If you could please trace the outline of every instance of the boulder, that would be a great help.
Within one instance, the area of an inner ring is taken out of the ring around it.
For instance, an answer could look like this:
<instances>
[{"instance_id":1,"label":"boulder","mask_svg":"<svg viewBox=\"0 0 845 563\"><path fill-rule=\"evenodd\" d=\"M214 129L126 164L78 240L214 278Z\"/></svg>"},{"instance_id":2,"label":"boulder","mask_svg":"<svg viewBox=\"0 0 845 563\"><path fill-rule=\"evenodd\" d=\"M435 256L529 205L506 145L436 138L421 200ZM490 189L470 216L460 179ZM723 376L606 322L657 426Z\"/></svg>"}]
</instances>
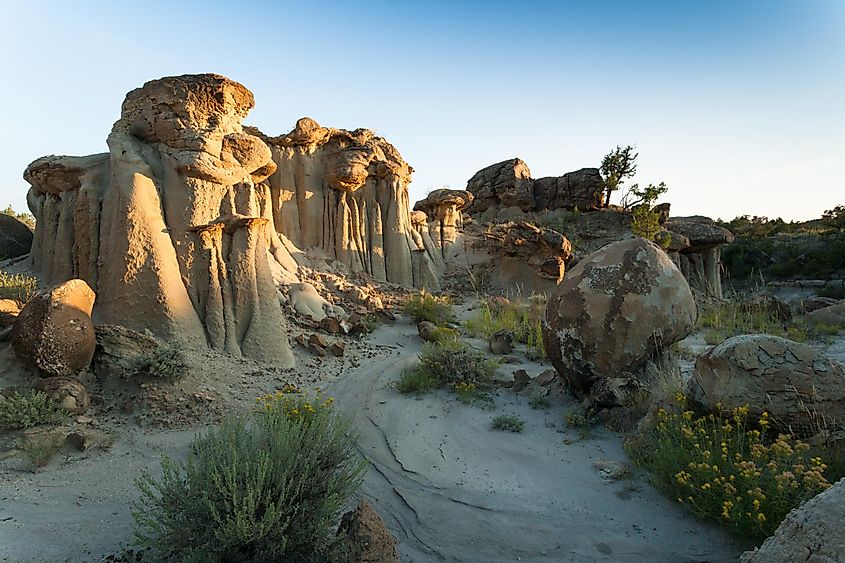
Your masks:
<instances>
[{"instance_id":1,"label":"boulder","mask_svg":"<svg viewBox=\"0 0 845 563\"><path fill-rule=\"evenodd\" d=\"M148 333L142 333L117 325L100 324L95 326L96 346L93 362L93 372L101 379L117 378L122 379L129 379L135 374L135 360L140 357L149 355L159 347L158 341Z\"/></svg>"},{"instance_id":2,"label":"boulder","mask_svg":"<svg viewBox=\"0 0 845 563\"><path fill-rule=\"evenodd\" d=\"M504 355L511 354L514 348L515 336L513 332L509 330L500 330L492 335L489 341L491 353L498 355Z\"/></svg>"},{"instance_id":3,"label":"boulder","mask_svg":"<svg viewBox=\"0 0 845 563\"><path fill-rule=\"evenodd\" d=\"M0 260L14 258L29 253L32 245L33 237L33 232L23 223L14 217L0 212Z\"/></svg>"},{"instance_id":4,"label":"boulder","mask_svg":"<svg viewBox=\"0 0 845 563\"><path fill-rule=\"evenodd\" d=\"M96 343L94 327L90 316L95 300L95 293L82 279L72 279L49 290L38 293L23 308L14 323L11 334L11 343L16 355L26 364L52 376L67 376L87 367L92 360Z\"/></svg>"},{"instance_id":5,"label":"boulder","mask_svg":"<svg viewBox=\"0 0 845 563\"><path fill-rule=\"evenodd\" d=\"M356 509L346 513L342 516L340 525L337 533L340 537L349 563L399 563L400 559L396 547L396 541L382 519L366 500L361 500Z\"/></svg>"},{"instance_id":6,"label":"boulder","mask_svg":"<svg viewBox=\"0 0 845 563\"><path fill-rule=\"evenodd\" d=\"M516 207L523 211L527 211L533 208L533 182L530 171L525 163L519 157L494 164L476 172L467 183L466 190L474 196L474 200L467 210L471 213L480 213L492 208L497 210L501 208Z\"/></svg>"},{"instance_id":7,"label":"boulder","mask_svg":"<svg viewBox=\"0 0 845 563\"><path fill-rule=\"evenodd\" d=\"M819 296L815 296L800 300L799 307L803 313L809 313L829 306L838 304L839 300L833 298Z\"/></svg>"},{"instance_id":8,"label":"boulder","mask_svg":"<svg viewBox=\"0 0 845 563\"><path fill-rule=\"evenodd\" d=\"M0 329L7 327L12 325L19 314L22 306L16 300L8 299L0 299Z\"/></svg>"},{"instance_id":9,"label":"boulder","mask_svg":"<svg viewBox=\"0 0 845 563\"><path fill-rule=\"evenodd\" d=\"M740 559L740 563L792 563L796 562L827 563L839 563L845 560L845 479L841 479L831 487L791 511L774 532L760 547L744 553Z\"/></svg>"},{"instance_id":10,"label":"boulder","mask_svg":"<svg viewBox=\"0 0 845 563\"><path fill-rule=\"evenodd\" d=\"M771 414L772 423L782 430L804 437L814 436L822 428L845 428L845 368L807 345L770 335L740 335L728 339L697 357L694 374L689 383L689 394L692 400L714 411L718 402L725 411L748 404L750 418L759 418L764 411Z\"/></svg>"},{"instance_id":11,"label":"boulder","mask_svg":"<svg viewBox=\"0 0 845 563\"><path fill-rule=\"evenodd\" d=\"M427 341L431 341L434 339L434 335L436 328L437 328L435 324L429 321L420 321L417 325L418 334L423 340Z\"/></svg>"},{"instance_id":12,"label":"boulder","mask_svg":"<svg viewBox=\"0 0 845 563\"><path fill-rule=\"evenodd\" d=\"M845 330L845 302L842 302L817 309L807 314L806 317L809 322L815 324L821 323L838 327Z\"/></svg>"},{"instance_id":13,"label":"boulder","mask_svg":"<svg viewBox=\"0 0 845 563\"><path fill-rule=\"evenodd\" d=\"M585 168L557 177L545 177L536 179L533 184L534 210L553 209L579 210L584 211L601 208L604 200L603 183L599 170L595 168Z\"/></svg>"},{"instance_id":14,"label":"boulder","mask_svg":"<svg viewBox=\"0 0 845 563\"><path fill-rule=\"evenodd\" d=\"M690 334L695 326L697 310L689 285L665 252L652 243L640 238L612 243L586 257L575 266L558 286L547 306L543 326L544 345L548 356L560 375L575 389L587 393L598 380L636 375L648 360L658 352Z\"/></svg>"},{"instance_id":15,"label":"boulder","mask_svg":"<svg viewBox=\"0 0 845 563\"><path fill-rule=\"evenodd\" d=\"M90 408L91 404L90 399L86 390L82 383L77 379L73 377L49 377L41 380L36 386L36 389L61 404L62 408L71 414L83 414Z\"/></svg>"}]
</instances>

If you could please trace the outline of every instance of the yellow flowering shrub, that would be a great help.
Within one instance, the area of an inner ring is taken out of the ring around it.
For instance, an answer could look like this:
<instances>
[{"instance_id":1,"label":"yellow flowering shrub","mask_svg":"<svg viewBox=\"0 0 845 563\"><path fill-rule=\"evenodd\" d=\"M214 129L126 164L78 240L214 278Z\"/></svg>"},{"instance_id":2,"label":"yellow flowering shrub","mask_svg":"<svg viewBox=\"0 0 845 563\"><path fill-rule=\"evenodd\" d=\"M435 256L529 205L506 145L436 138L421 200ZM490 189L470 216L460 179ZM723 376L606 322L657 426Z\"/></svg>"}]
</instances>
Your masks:
<instances>
[{"instance_id":1,"label":"yellow flowering shrub","mask_svg":"<svg viewBox=\"0 0 845 563\"><path fill-rule=\"evenodd\" d=\"M287 383L284 388L273 393L256 398L256 412L271 415L282 415L289 421L307 423L320 413L330 411L335 399L331 397L324 397L318 388L313 396L306 395L299 389Z\"/></svg>"},{"instance_id":2,"label":"yellow flowering shrub","mask_svg":"<svg viewBox=\"0 0 845 563\"><path fill-rule=\"evenodd\" d=\"M684 395L677 395L675 409L659 409L656 429L646 438L649 446L632 453L638 463L652 472L658 485L669 495L700 516L715 519L737 532L747 536L765 537L771 535L790 510L831 486L827 474L828 467L821 457L811 455L809 444L784 434L770 435L768 412L755 422L748 419L748 406L737 408L727 414L698 416L687 407Z\"/></svg>"}]
</instances>

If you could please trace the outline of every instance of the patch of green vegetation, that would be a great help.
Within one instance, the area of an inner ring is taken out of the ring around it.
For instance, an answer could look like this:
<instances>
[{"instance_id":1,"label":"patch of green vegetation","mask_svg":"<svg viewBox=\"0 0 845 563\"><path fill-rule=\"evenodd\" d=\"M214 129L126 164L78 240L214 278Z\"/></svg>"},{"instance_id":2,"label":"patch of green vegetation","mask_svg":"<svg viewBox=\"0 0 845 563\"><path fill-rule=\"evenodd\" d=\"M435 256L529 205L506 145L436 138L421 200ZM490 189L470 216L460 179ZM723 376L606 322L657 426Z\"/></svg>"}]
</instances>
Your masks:
<instances>
[{"instance_id":1,"label":"patch of green vegetation","mask_svg":"<svg viewBox=\"0 0 845 563\"><path fill-rule=\"evenodd\" d=\"M517 415L497 415L492 420L492 427L497 430L518 433L523 431L526 422Z\"/></svg>"},{"instance_id":2,"label":"patch of green vegetation","mask_svg":"<svg viewBox=\"0 0 845 563\"><path fill-rule=\"evenodd\" d=\"M10 274L0 271L0 299L12 299L24 303L28 301L36 291L37 287L37 278L20 274Z\"/></svg>"},{"instance_id":3,"label":"patch of green vegetation","mask_svg":"<svg viewBox=\"0 0 845 563\"><path fill-rule=\"evenodd\" d=\"M532 397L529 402L530 406L534 409L543 410L550 408L551 404L548 398L539 394Z\"/></svg>"},{"instance_id":4,"label":"patch of green vegetation","mask_svg":"<svg viewBox=\"0 0 845 563\"><path fill-rule=\"evenodd\" d=\"M59 451L63 449L65 442L65 436L52 432L46 432L23 437L17 442L16 446L30 462L36 467L42 467L47 465Z\"/></svg>"},{"instance_id":5,"label":"patch of green vegetation","mask_svg":"<svg viewBox=\"0 0 845 563\"><path fill-rule=\"evenodd\" d=\"M23 429L46 424L61 424L67 417L67 413L56 400L49 397L42 392L33 390L25 393L14 391L10 396L4 397L0 396L0 427L8 430Z\"/></svg>"},{"instance_id":6,"label":"patch of green vegetation","mask_svg":"<svg viewBox=\"0 0 845 563\"><path fill-rule=\"evenodd\" d=\"M448 296L436 296L423 290L420 293L413 295L407 299L403 306L403 312L413 317L415 321L428 321L433 323L438 326L444 326L453 321L454 317L451 301Z\"/></svg>"},{"instance_id":7,"label":"patch of green vegetation","mask_svg":"<svg viewBox=\"0 0 845 563\"><path fill-rule=\"evenodd\" d=\"M340 538L335 534L340 513L362 481L366 465L360 458L349 423L332 409L332 400L279 393L257 399L256 412L250 417L231 417L194 441L183 463L163 456L161 478L145 471L137 481L141 496L134 504L135 533L140 546L152 548L155 560L202 561L296 561L309 562L342 560Z\"/></svg>"},{"instance_id":8,"label":"patch of green vegetation","mask_svg":"<svg viewBox=\"0 0 845 563\"><path fill-rule=\"evenodd\" d=\"M451 328L441 327L435 327L432 333L432 341L438 344L442 345L456 343L459 341L460 337L459 332Z\"/></svg>"},{"instance_id":9,"label":"patch of green vegetation","mask_svg":"<svg viewBox=\"0 0 845 563\"><path fill-rule=\"evenodd\" d=\"M659 410L655 429L642 437L645 447L627 449L636 462L651 472L657 485L670 497L700 516L716 520L738 534L763 538L772 534L789 511L829 487L831 482L840 476L831 472L823 458L813 453L809 445L788 435L768 435L769 418L766 412L759 420L749 421L747 406L719 415L698 416L686 406L685 398L680 396L677 404Z\"/></svg>"},{"instance_id":10,"label":"patch of green vegetation","mask_svg":"<svg viewBox=\"0 0 845 563\"><path fill-rule=\"evenodd\" d=\"M595 416L592 410L582 407L577 407L566 412L565 417L566 426L585 432L589 431L592 426L595 422Z\"/></svg>"},{"instance_id":11,"label":"patch of green vegetation","mask_svg":"<svg viewBox=\"0 0 845 563\"><path fill-rule=\"evenodd\" d=\"M433 377L426 373L418 366L414 366L403 371L395 386L400 393L407 394L423 394L433 390L438 387L438 383Z\"/></svg>"},{"instance_id":12,"label":"patch of green vegetation","mask_svg":"<svg viewBox=\"0 0 845 563\"><path fill-rule=\"evenodd\" d=\"M132 363L131 369L126 371L133 377L143 378L148 377L165 380L174 380L183 376L189 369L183 352L178 347L167 345L161 345L152 351L138 356Z\"/></svg>"},{"instance_id":13,"label":"patch of green vegetation","mask_svg":"<svg viewBox=\"0 0 845 563\"><path fill-rule=\"evenodd\" d=\"M545 309L545 299L539 298L532 298L528 304L520 304L509 302L499 303L489 300L482 303L480 312L466 322L466 327L470 335L488 340L496 333L503 330L512 331L517 342L525 344L526 348L526 355L531 359L545 359L546 355L543 342L542 321Z\"/></svg>"}]
</instances>

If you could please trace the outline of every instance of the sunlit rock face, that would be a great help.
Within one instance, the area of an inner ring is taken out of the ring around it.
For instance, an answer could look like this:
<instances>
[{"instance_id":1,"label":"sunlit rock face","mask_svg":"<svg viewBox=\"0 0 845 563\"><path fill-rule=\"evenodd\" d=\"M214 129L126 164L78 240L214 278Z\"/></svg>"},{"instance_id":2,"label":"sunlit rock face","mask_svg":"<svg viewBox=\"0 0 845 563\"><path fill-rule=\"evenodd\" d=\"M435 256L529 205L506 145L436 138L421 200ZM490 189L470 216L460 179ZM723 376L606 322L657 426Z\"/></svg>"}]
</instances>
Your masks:
<instances>
[{"instance_id":1,"label":"sunlit rock face","mask_svg":"<svg viewBox=\"0 0 845 563\"><path fill-rule=\"evenodd\" d=\"M438 189L429 193L426 198L417 202L414 207L414 212L421 212L425 214L428 233L436 247L444 258L447 249L456 242L459 232L463 227L463 220L462 211L468 207L473 201L473 194L463 190Z\"/></svg>"},{"instance_id":2,"label":"sunlit rock face","mask_svg":"<svg viewBox=\"0 0 845 563\"><path fill-rule=\"evenodd\" d=\"M289 364L293 362L275 283L294 279L297 266L291 256L291 245L275 232L269 186L263 181L277 170L269 148L260 138L245 132L240 122L254 105L253 94L239 83L219 75L205 74L161 78L130 92L108 139L109 153L84 157L50 156L35 160L23 174L31 186L27 201L38 222L32 252L33 265L45 282L54 283L77 277L86 280L97 293L94 314L96 321L150 331L161 337L190 345L205 345L232 353Z\"/></svg>"},{"instance_id":3,"label":"sunlit rock face","mask_svg":"<svg viewBox=\"0 0 845 563\"><path fill-rule=\"evenodd\" d=\"M336 259L352 272L364 272L379 280L411 287L438 288L439 271L423 240L413 228L408 197L408 185L413 171L393 145L366 129L347 130L323 127L308 117L299 120L291 133L277 137L263 137L272 150L272 159L278 169L268 179L275 227L302 249L321 249L328 258Z\"/></svg>"}]
</instances>

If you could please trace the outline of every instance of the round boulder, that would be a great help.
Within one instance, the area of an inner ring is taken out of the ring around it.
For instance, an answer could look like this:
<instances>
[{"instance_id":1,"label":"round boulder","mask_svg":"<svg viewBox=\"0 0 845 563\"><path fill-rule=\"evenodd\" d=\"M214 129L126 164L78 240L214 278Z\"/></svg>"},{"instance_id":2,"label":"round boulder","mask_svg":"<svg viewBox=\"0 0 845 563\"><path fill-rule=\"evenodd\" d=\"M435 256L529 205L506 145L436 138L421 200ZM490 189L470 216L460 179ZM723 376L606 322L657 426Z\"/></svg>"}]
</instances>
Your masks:
<instances>
[{"instance_id":1,"label":"round boulder","mask_svg":"<svg viewBox=\"0 0 845 563\"><path fill-rule=\"evenodd\" d=\"M686 337L693 330L697 315L696 306L688 283L666 253L652 243L637 237L609 244L580 261L557 287L547 306L543 326L544 347L553 365L565 380L578 390L588 391L596 381L635 373L660 349Z\"/></svg>"},{"instance_id":2,"label":"round boulder","mask_svg":"<svg viewBox=\"0 0 845 563\"><path fill-rule=\"evenodd\" d=\"M29 253L32 245L33 237L33 232L23 223L14 217L0 212L0 260L14 258Z\"/></svg>"},{"instance_id":3,"label":"round boulder","mask_svg":"<svg viewBox=\"0 0 845 563\"><path fill-rule=\"evenodd\" d=\"M74 377L50 377L41 380L36 386L36 390L40 391L49 397L57 401L69 414L84 414L91 406L90 399L86 390L82 383Z\"/></svg>"},{"instance_id":4,"label":"round boulder","mask_svg":"<svg viewBox=\"0 0 845 563\"><path fill-rule=\"evenodd\" d=\"M845 368L807 345L771 335L740 335L728 339L698 357L689 390L690 397L707 408L715 410L718 403L726 411L748 404L750 417L759 418L764 411L770 413L773 424L785 431L790 431L805 437L817 434L821 428L845 424Z\"/></svg>"},{"instance_id":5,"label":"round boulder","mask_svg":"<svg viewBox=\"0 0 845 563\"><path fill-rule=\"evenodd\" d=\"M346 561L353 563L378 562L383 563L399 563L400 559L396 547L396 541L382 519L366 500L361 500L356 510L345 513L342 517L338 532L342 544L346 553Z\"/></svg>"},{"instance_id":6,"label":"round boulder","mask_svg":"<svg viewBox=\"0 0 845 563\"><path fill-rule=\"evenodd\" d=\"M59 285L50 290L39 293L24 306L14 323L11 334L11 343L16 355L25 363L52 376L65 376L70 375L88 366L94 354L96 343L94 326L90 317L96 295L84 280L72 279Z\"/></svg>"},{"instance_id":7,"label":"round boulder","mask_svg":"<svg viewBox=\"0 0 845 563\"><path fill-rule=\"evenodd\" d=\"M791 511L772 535L758 548L743 554L740 559L741 563L791 563L800 561L819 563L832 563L841 562L845 556L845 479L841 479L830 488Z\"/></svg>"}]
</instances>

